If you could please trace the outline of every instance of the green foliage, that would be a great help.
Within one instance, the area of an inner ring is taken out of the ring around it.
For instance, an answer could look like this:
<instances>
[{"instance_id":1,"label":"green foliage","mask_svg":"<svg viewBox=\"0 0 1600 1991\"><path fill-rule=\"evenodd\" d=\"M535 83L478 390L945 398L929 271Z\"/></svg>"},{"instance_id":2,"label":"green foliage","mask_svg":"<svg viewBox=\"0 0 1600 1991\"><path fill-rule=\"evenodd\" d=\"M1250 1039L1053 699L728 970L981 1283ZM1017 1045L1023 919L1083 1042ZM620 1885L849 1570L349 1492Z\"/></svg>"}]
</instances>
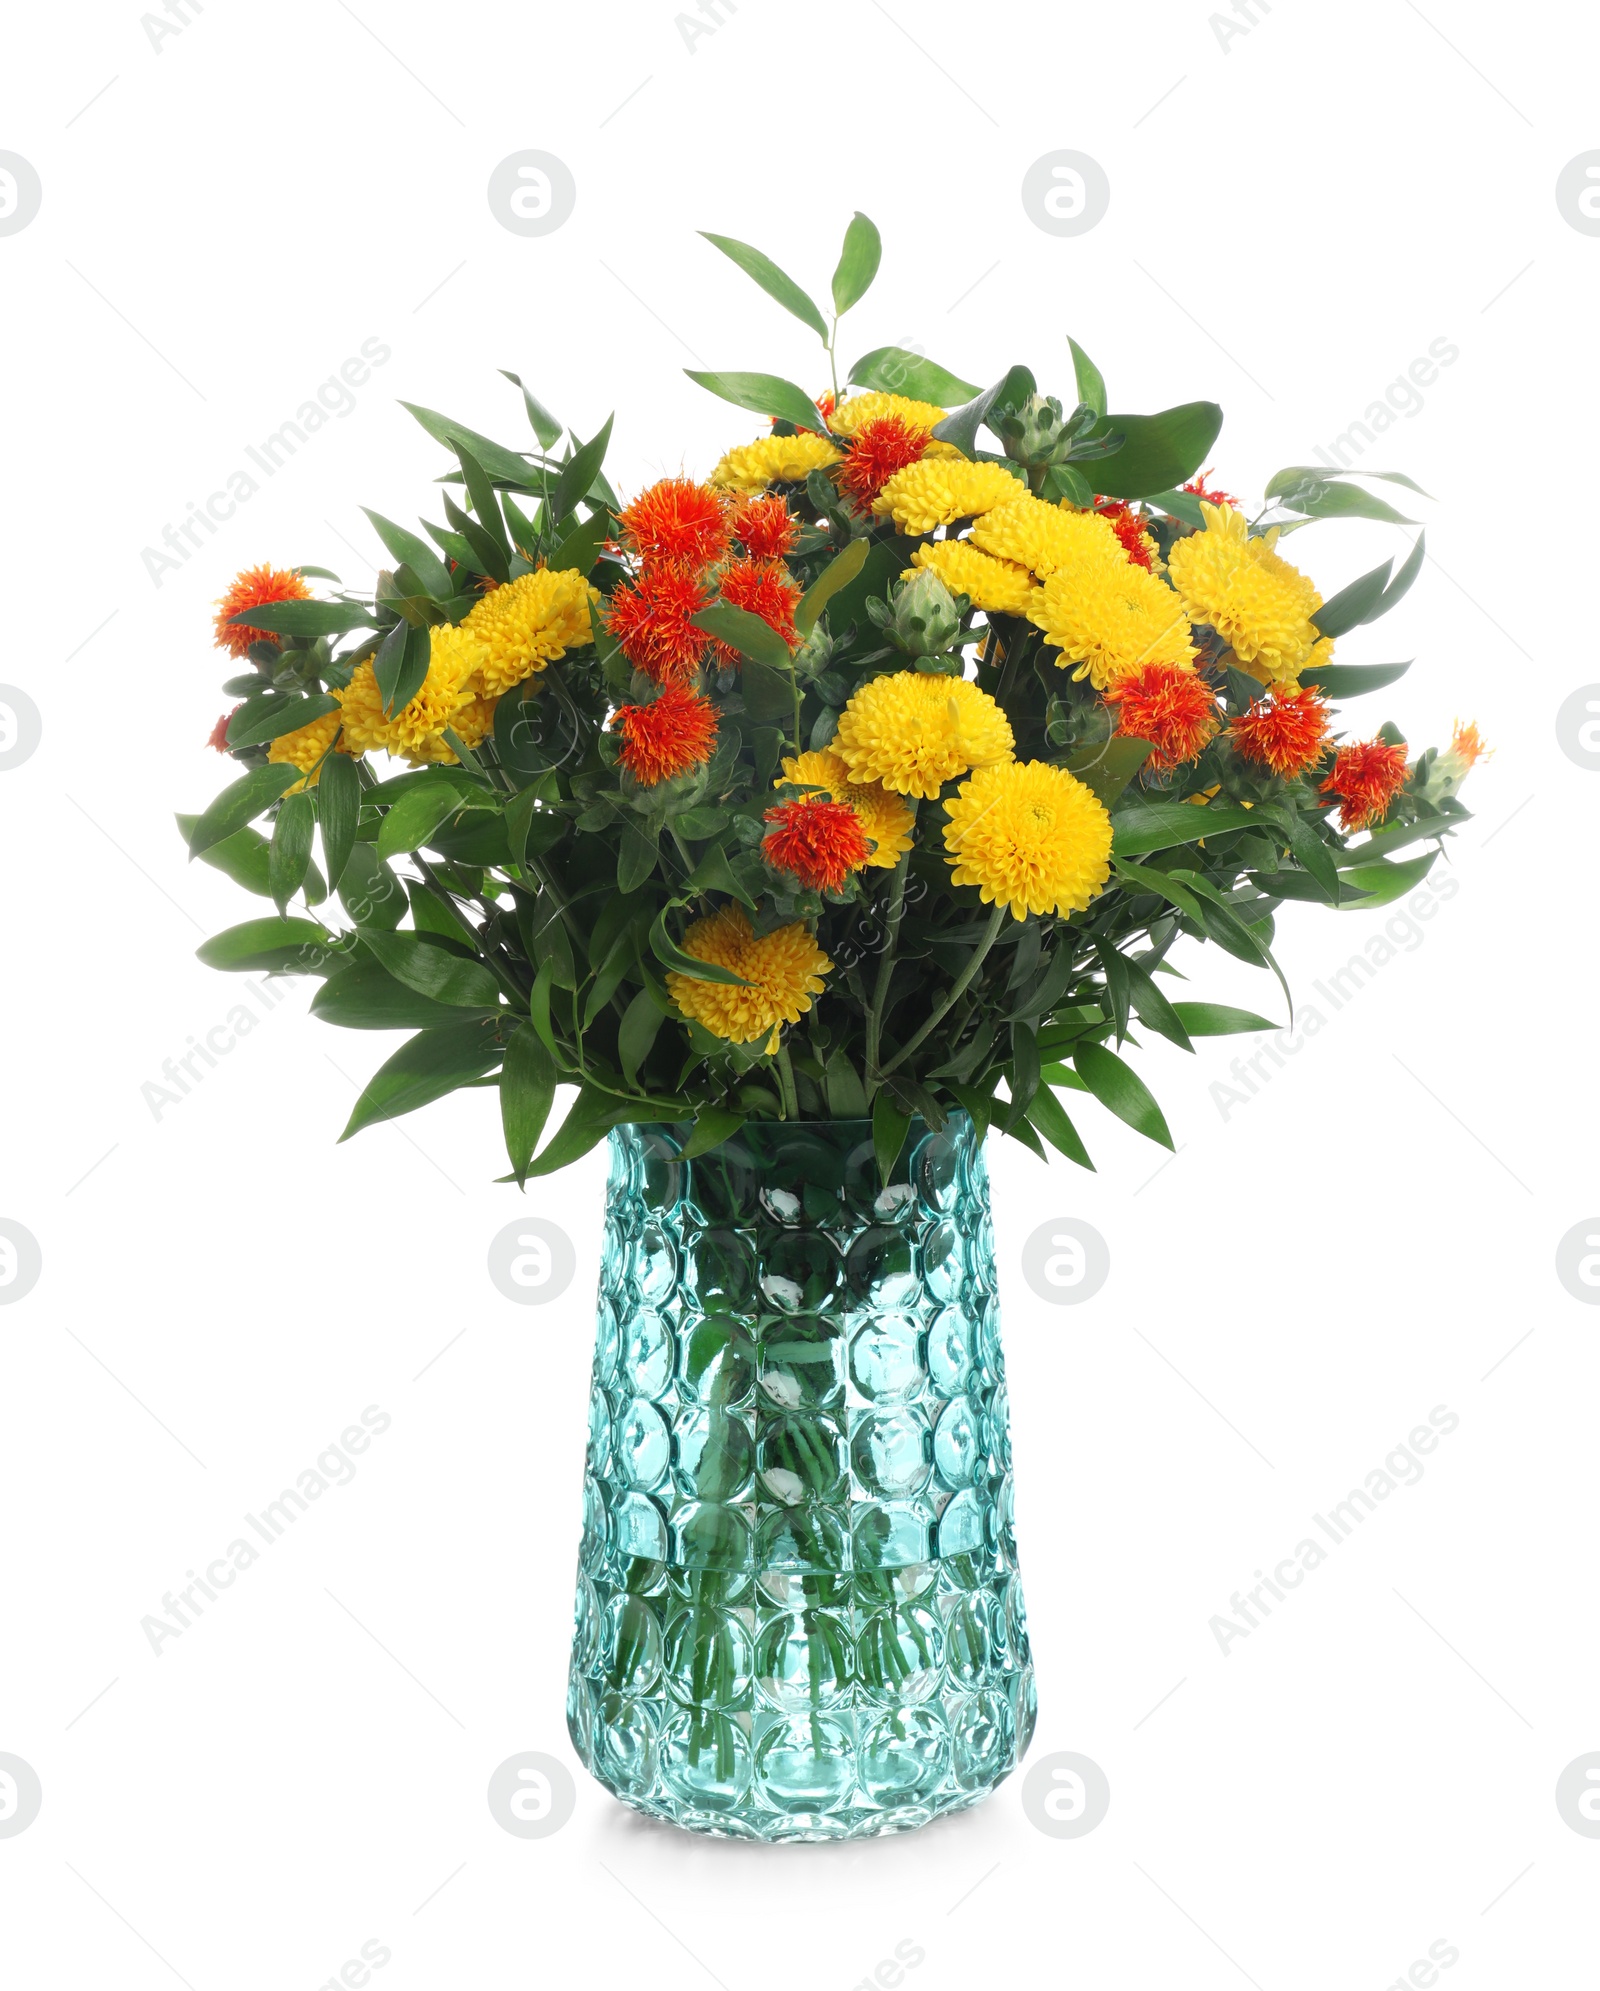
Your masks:
<instances>
[{"instance_id":1,"label":"green foliage","mask_svg":"<svg viewBox=\"0 0 1600 1991\"><path fill-rule=\"evenodd\" d=\"M1118 708L1067 668L1034 624L904 576L924 540L858 506L836 466L779 489L795 527L782 585L793 622L722 597L711 566L694 623L708 639L695 683L717 718L709 758L649 787L623 767L615 709L656 695L611 627L611 596L640 578L605 474L613 422L580 437L511 373L532 446L518 449L412 403L408 411L447 453L422 534L368 512L390 561L372 592L244 609L235 621L270 633L228 680L231 781L203 812L177 819L190 851L275 910L207 940L199 957L218 969L320 976L313 1016L348 1029L409 1033L360 1093L345 1136L469 1086L497 1089L511 1180L523 1185L581 1157L622 1120L686 1123L687 1154L708 1154L747 1123L781 1117L867 1121L880 1175L894 1180L914 1117L936 1126L956 1110L1030 1148L1094 1167L1079 1122L1107 1113L1170 1150L1172 1131L1132 1060L1151 1037L1206 1058L1204 1039L1280 1028L1252 1009L1177 997L1173 957L1207 945L1276 978L1274 918L1298 902L1350 913L1384 907L1418 887L1459 821L1461 761L1424 751L1377 829L1345 836L1324 783L1333 751L1298 778L1282 778L1237 753L1225 723L1189 763L1169 770L1149 740L1118 731ZM790 754L833 747L850 698L883 672L964 675L1006 710L1018 757L1072 773L1111 818L1110 873L1084 909L1015 917L952 880L944 814L964 775L915 804L910 851L822 886L774 864L768 812L809 792L780 768ZM849 368L849 384L949 409L935 435L1053 504L1127 499L1164 557L1205 518L1186 482L1212 457L1222 410L1203 400L1149 415L1110 414L1101 370L1070 340L1071 393L1054 397L1019 363L982 389L908 348L880 345ZM410 768L349 753L340 734L313 769L268 760L271 743L334 713L356 667L370 661L386 714L403 710L427 681L435 627L468 621L489 582L504 587L543 567L593 584L590 635L506 690L476 746L462 708ZM735 1042L702 1022L763 1001L764 969L700 958L688 930L718 908L738 909L756 940L800 928L827 954L821 995L791 1019ZM878 229L859 213L848 224L824 305L762 251L725 235L706 239L821 341L834 374L839 319L867 296L882 257ZM1295 466L1273 478L1252 533L1341 517L1401 520L1370 482L1421 492L1404 476ZM787 434L804 429L851 447L802 385L771 373L693 371L690 378ZM1344 643L1403 599L1426 559L1420 533L1398 566L1387 559L1326 598L1315 624ZM1227 722L1266 694L1215 630L1195 625L1196 666ZM1340 660L1303 678L1335 699L1392 686L1408 666ZM631 438L632 463L677 452Z\"/></svg>"}]
</instances>

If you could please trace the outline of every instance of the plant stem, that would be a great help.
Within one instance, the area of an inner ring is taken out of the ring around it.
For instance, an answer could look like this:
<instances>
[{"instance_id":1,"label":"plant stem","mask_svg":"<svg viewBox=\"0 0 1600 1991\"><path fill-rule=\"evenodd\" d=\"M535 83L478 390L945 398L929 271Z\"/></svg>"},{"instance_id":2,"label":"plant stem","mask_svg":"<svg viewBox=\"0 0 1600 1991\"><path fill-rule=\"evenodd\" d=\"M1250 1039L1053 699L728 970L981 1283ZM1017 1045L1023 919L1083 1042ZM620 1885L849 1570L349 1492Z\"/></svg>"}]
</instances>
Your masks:
<instances>
[{"instance_id":1,"label":"plant stem","mask_svg":"<svg viewBox=\"0 0 1600 1991\"><path fill-rule=\"evenodd\" d=\"M781 1043L774 1059L778 1073L785 1118L791 1120L799 1120L798 1098L789 1049L786 1043Z\"/></svg>"},{"instance_id":2,"label":"plant stem","mask_svg":"<svg viewBox=\"0 0 1600 1991\"><path fill-rule=\"evenodd\" d=\"M887 932L866 1025L866 1083L869 1099L880 1076L878 1069L884 1005L891 980L900 924L903 916L906 886L910 861L914 847L916 798L908 798L913 816L912 829L913 845L902 854L893 874L886 919Z\"/></svg>"},{"instance_id":3,"label":"plant stem","mask_svg":"<svg viewBox=\"0 0 1600 1991\"><path fill-rule=\"evenodd\" d=\"M830 373L834 405L837 410L839 399L835 350L838 320L838 314L835 314L827 347L830 364Z\"/></svg>"},{"instance_id":4,"label":"plant stem","mask_svg":"<svg viewBox=\"0 0 1600 1991\"><path fill-rule=\"evenodd\" d=\"M1000 931L1007 909L1005 903L997 903L994 908L984 934L950 989L911 1038L883 1069L880 1076L886 1077L920 1046L971 984Z\"/></svg>"}]
</instances>

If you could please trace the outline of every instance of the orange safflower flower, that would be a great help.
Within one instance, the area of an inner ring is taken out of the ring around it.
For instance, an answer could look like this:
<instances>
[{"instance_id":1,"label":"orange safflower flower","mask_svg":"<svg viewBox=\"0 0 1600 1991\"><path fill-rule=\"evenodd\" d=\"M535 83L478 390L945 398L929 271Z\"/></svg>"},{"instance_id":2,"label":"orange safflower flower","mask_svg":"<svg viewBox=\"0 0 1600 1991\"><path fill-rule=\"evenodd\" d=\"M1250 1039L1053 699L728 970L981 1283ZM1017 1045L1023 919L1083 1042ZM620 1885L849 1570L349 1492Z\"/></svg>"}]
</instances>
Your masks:
<instances>
[{"instance_id":1,"label":"orange safflower flower","mask_svg":"<svg viewBox=\"0 0 1600 1991\"><path fill-rule=\"evenodd\" d=\"M1145 765L1153 772L1165 772L1197 758L1218 730L1220 716L1213 691L1199 675L1171 664L1155 663L1143 666L1118 681L1106 693L1107 702L1115 706L1119 715L1118 734L1149 740L1153 749Z\"/></svg>"},{"instance_id":2,"label":"orange safflower flower","mask_svg":"<svg viewBox=\"0 0 1600 1991\"><path fill-rule=\"evenodd\" d=\"M1230 736L1235 751L1243 758L1257 762L1283 778L1293 778L1310 771L1324 758L1329 736L1329 708L1315 687L1303 686L1291 691L1278 690L1269 698L1257 700L1231 725Z\"/></svg>"},{"instance_id":3,"label":"orange safflower flower","mask_svg":"<svg viewBox=\"0 0 1600 1991\"><path fill-rule=\"evenodd\" d=\"M735 508L732 520L733 532L751 558L758 560L780 560L791 548L798 533L798 524L782 496L754 496L744 498Z\"/></svg>"},{"instance_id":4,"label":"orange safflower flower","mask_svg":"<svg viewBox=\"0 0 1600 1991\"><path fill-rule=\"evenodd\" d=\"M922 458L928 443L927 433L911 426L897 415L885 415L864 424L851 443L837 477L842 490L852 500L856 511L863 515L892 476Z\"/></svg>"},{"instance_id":5,"label":"orange safflower flower","mask_svg":"<svg viewBox=\"0 0 1600 1991\"><path fill-rule=\"evenodd\" d=\"M1130 562L1153 572L1152 541L1140 517L1126 500L1097 499L1095 513L1110 523Z\"/></svg>"},{"instance_id":6,"label":"orange safflower flower","mask_svg":"<svg viewBox=\"0 0 1600 1991\"><path fill-rule=\"evenodd\" d=\"M660 683L691 676L703 658L709 638L691 619L709 604L711 594L692 571L670 564L647 569L635 584L616 588L605 611L605 621L629 661Z\"/></svg>"},{"instance_id":7,"label":"orange safflower flower","mask_svg":"<svg viewBox=\"0 0 1600 1991\"><path fill-rule=\"evenodd\" d=\"M614 724L623 741L619 763L645 787L703 764L709 757L717 735L717 714L709 700L680 683L669 683L649 704L623 706L616 711Z\"/></svg>"},{"instance_id":8,"label":"orange safflower flower","mask_svg":"<svg viewBox=\"0 0 1600 1991\"><path fill-rule=\"evenodd\" d=\"M1384 818L1407 776L1407 751L1404 744L1392 745L1380 739L1341 746L1336 757L1334 768L1320 789L1320 793L1336 795L1340 801L1340 826L1345 832L1361 830Z\"/></svg>"},{"instance_id":9,"label":"orange safflower flower","mask_svg":"<svg viewBox=\"0 0 1600 1991\"><path fill-rule=\"evenodd\" d=\"M720 576L721 599L761 618L793 649L799 641L793 615L802 593L781 561L761 561L740 557L729 562ZM719 663L731 666L739 662L739 652L719 642L715 647Z\"/></svg>"},{"instance_id":10,"label":"orange safflower flower","mask_svg":"<svg viewBox=\"0 0 1600 1991\"><path fill-rule=\"evenodd\" d=\"M238 573L218 602L214 628L215 645L237 658L244 657L253 643L265 641L279 646L281 639L276 634L247 625L230 626L232 617L249 609L279 602L310 599L311 591L302 576L295 570L279 570L264 564Z\"/></svg>"},{"instance_id":11,"label":"orange safflower flower","mask_svg":"<svg viewBox=\"0 0 1600 1991\"><path fill-rule=\"evenodd\" d=\"M823 795L812 795L779 805L766 813L764 820L774 826L763 840L762 850L774 868L788 873L809 889L836 890L850 873L866 863L874 848L853 808Z\"/></svg>"},{"instance_id":12,"label":"orange safflower flower","mask_svg":"<svg viewBox=\"0 0 1600 1991\"><path fill-rule=\"evenodd\" d=\"M647 488L617 515L630 545L642 561L649 563L668 561L696 569L711 564L726 550L732 530L724 497L703 485L685 478L665 478Z\"/></svg>"}]
</instances>

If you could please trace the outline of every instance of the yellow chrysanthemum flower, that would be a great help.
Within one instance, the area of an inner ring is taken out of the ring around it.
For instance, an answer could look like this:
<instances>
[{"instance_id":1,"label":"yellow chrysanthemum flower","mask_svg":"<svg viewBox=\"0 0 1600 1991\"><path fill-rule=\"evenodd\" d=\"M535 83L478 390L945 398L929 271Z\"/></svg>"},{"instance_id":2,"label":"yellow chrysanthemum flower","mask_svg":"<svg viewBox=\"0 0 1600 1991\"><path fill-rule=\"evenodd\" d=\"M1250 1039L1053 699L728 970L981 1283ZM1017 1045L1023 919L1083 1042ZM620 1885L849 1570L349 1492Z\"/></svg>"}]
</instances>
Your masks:
<instances>
[{"instance_id":1,"label":"yellow chrysanthemum flower","mask_svg":"<svg viewBox=\"0 0 1600 1991\"><path fill-rule=\"evenodd\" d=\"M856 691L840 716L834 746L856 782L876 782L897 793L936 797L944 783L972 769L1009 759L1015 747L1010 721L995 700L967 679L905 670L870 680Z\"/></svg>"},{"instance_id":2,"label":"yellow chrysanthemum flower","mask_svg":"<svg viewBox=\"0 0 1600 1991\"><path fill-rule=\"evenodd\" d=\"M497 699L468 696L455 710L449 721L449 728L469 750L476 749L493 727ZM414 765L437 764L458 765L458 757L441 732L423 741L405 757ZM470 694L475 686L470 678L464 690Z\"/></svg>"},{"instance_id":3,"label":"yellow chrysanthemum flower","mask_svg":"<svg viewBox=\"0 0 1600 1991\"><path fill-rule=\"evenodd\" d=\"M712 471L708 481L715 487L755 493L775 481L802 481L813 469L825 467L840 460L841 453L828 439L809 430L784 437L765 437L727 452Z\"/></svg>"},{"instance_id":4,"label":"yellow chrysanthemum flower","mask_svg":"<svg viewBox=\"0 0 1600 1991\"><path fill-rule=\"evenodd\" d=\"M320 765L338 731L342 714L337 709L292 732L280 735L268 745L268 763L295 765L306 776L316 769L313 787L320 778ZM285 792L289 794L298 793L308 785L302 779Z\"/></svg>"},{"instance_id":5,"label":"yellow chrysanthemum flower","mask_svg":"<svg viewBox=\"0 0 1600 1991\"><path fill-rule=\"evenodd\" d=\"M1206 530L1179 540L1169 553L1168 570L1192 620L1211 624L1246 665L1259 665L1270 680L1295 684L1319 637L1312 618L1324 600L1310 579L1276 553L1277 528L1252 540L1244 514L1232 508L1201 504Z\"/></svg>"},{"instance_id":6,"label":"yellow chrysanthemum flower","mask_svg":"<svg viewBox=\"0 0 1600 1991\"><path fill-rule=\"evenodd\" d=\"M1066 770L1043 762L1013 762L976 771L946 806L945 840L954 884L979 886L983 902L1008 906L1015 920L1031 914L1071 913L1085 909L1108 881L1112 830L1109 814L1091 789Z\"/></svg>"},{"instance_id":7,"label":"yellow chrysanthemum flower","mask_svg":"<svg viewBox=\"0 0 1600 1991\"><path fill-rule=\"evenodd\" d=\"M839 753L827 749L784 758L781 779L774 787L788 783L813 788L852 808L864 833L875 841L876 848L865 861L867 868L893 868L903 853L911 848L915 817L911 807L902 797L875 783L852 782L849 766Z\"/></svg>"},{"instance_id":8,"label":"yellow chrysanthemum flower","mask_svg":"<svg viewBox=\"0 0 1600 1991\"><path fill-rule=\"evenodd\" d=\"M1127 558L1109 522L1093 513L1069 511L1025 493L985 514L975 525L970 537L974 546L994 556L1022 564L1043 580L1063 566L1097 556L1122 564Z\"/></svg>"},{"instance_id":9,"label":"yellow chrysanthemum flower","mask_svg":"<svg viewBox=\"0 0 1600 1991\"><path fill-rule=\"evenodd\" d=\"M1044 632L1046 642L1062 649L1061 665L1075 665L1074 677L1089 677L1101 691L1144 665L1161 663L1188 668L1197 653L1180 599L1171 588L1148 571L1121 558L1111 563L1097 554L1058 569L1044 584L1028 615Z\"/></svg>"},{"instance_id":10,"label":"yellow chrysanthemum flower","mask_svg":"<svg viewBox=\"0 0 1600 1991\"><path fill-rule=\"evenodd\" d=\"M722 1039L747 1044L765 1036L767 1054L777 1051L782 1023L793 1023L812 1006L812 997L823 991L823 976L833 965L805 924L798 921L757 938L742 907L732 902L689 926L682 942L683 950L698 960L726 967L750 985L744 987L705 981L670 970L666 976L669 991L682 1012Z\"/></svg>"},{"instance_id":11,"label":"yellow chrysanthemum flower","mask_svg":"<svg viewBox=\"0 0 1600 1991\"><path fill-rule=\"evenodd\" d=\"M891 476L873 503L874 516L891 516L904 531L911 534L929 533L937 526L984 513L1015 498L1022 487L1005 467L997 463L939 460L926 457Z\"/></svg>"},{"instance_id":12,"label":"yellow chrysanthemum flower","mask_svg":"<svg viewBox=\"0 0 1600 1991\"><path fill-rule=\"evenodd\" d=\"M929 433L945 416L945 410L933 404L890 393L873 391L857 394L840 403L828 420L829 427L836 434L853 439L867 423L886 417L896 417L909 428L927 435L925 459L953 459L962 454L953 444L932 438Z\"/></svg>"},{"instance_id":13,"label":"yellow chrysanthemum flower","mask_svg":"<svg viewBox=\"0 0 1600 1991\"><path fill-rule=\"evenodd\" d=\"M430 665L422 687L402 710L386 718L370 660L359 664L341 698L346 741L355 754L378 748L397 754L418 755L424 743L453 725L455 714L470 695L468 684L484 661L485 649L465 624L461 626L437 625L430 632Z\"/></svg>"},{"instance_id":14,"label":"yellow chrysanthemum flower","mask_svg":"<svg viewBox=\"0 0 1600 1991\"><path fill-rule=\"evenodd\" d=\"M976 607L987 612L1025 614L1037 589L1026 567L1013 561L996 558L962 539L925 542L917 547L902 578L908 578L917 567L934 571L950 590L965 593Z\"/></svg>"},{"instance_id":15,"label":"yellow chrysanthemum flower","mask_svg":"<svg viewBox=\"0 0 1600 1991\"><path fill-rule=\"evenodd\" d=\"M491 591L467 614L462 627L481 643L485 654L477 675L484 695L495 698L563 655L565 651L592 643L589 603L598 606L602 598L579 571L541 568Z\"/></svg>"}]
</instances>

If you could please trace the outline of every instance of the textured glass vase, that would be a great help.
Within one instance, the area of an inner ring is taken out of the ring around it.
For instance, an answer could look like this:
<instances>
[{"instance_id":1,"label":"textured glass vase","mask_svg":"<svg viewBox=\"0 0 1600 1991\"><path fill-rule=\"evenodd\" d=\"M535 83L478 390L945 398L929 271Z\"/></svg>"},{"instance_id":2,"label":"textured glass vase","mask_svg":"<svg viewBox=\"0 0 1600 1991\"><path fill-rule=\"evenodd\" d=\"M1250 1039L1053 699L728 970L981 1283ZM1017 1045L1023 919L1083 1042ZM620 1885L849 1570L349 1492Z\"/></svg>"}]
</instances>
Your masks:
<instances>
[{"instance_id":1,"label":"textured glass vase","mask_svg":"<svg viewBox=\"0 0 1600 1991\"><path fill-rule=\"evenodd\" d=\"M1014 1768L1033 1734L1035 1697L1013 1531L1011 1464L986 1167L970 1121L956 1115L937 1133L915 1121L890 1183L881 1183L866 1121L750 1125L710 1154L683 1161L687 1126L621 1127L612 1136L568 1715L574 1747L597 1780L635 1809L693 1830L761 1840L850 1838L916 1826L981 1799Z\"/></svg>"}]
</instances>

